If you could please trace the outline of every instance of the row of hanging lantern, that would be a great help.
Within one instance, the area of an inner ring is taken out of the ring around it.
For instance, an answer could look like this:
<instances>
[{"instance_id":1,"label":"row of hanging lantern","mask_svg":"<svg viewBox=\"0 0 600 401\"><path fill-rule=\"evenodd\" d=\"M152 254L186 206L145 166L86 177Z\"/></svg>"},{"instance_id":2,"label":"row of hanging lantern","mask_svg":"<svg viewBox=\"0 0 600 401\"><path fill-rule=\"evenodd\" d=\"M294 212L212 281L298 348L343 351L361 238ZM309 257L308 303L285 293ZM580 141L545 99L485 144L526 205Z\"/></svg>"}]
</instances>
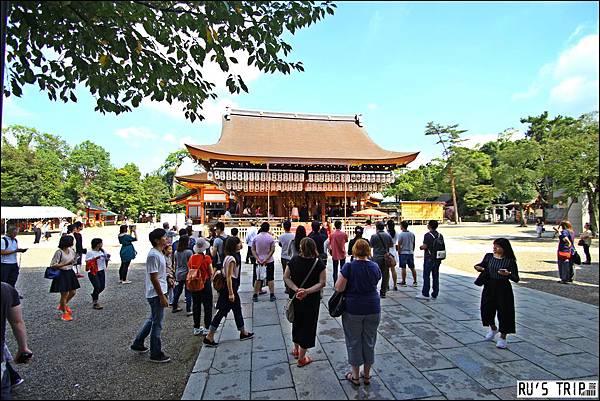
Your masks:
<instances>
[{"instance_id":1,"label":"row of hanging lantern","mask_svg":"<svg viewBox=\"0 0 600 401\"><path fill-rule=\"evenodd\" d=\"M265 192L269 191L294 192L302 191L313 192L342 192L345 190L352 192L380 192L384 190L386 184L368 183L351 183L344 185L344 183L294 183L274 182L234 181L225 181L224 189L229 190L235 190L249 192Z\"/></svg>"},{"instance_id":2,"label":"row of hanging lantern","mask_svg":"<svg viewBox=\"0 0 600 401\"><path fill-rule=\"evenodd\" d=\"M228 190L235 190L249 192L253 192L282 191L286 192L303 191L304 189L304 184L300 182L277 182L273 181L269 182L241 181L225 181L225 188Z\"/></svg>"},{"instance_id":3,"label":"row of hanging lantern","mask_svg":"<svg viewBox=\"0 0 600 401\"><path fill-rule=\"evenodd\" d=\"M311 183L315 182L318 183L330 183L328 182L337 183L341 182L352 183L379 183L386 184L393 183L395 180L394 174L390 173L381 174L383 173L374 174L368 173L308 173L308 182Z\"/></svg>"},{"instance_id":4,"label":"row of hanging lantern","mask_svg":"<svg viewBox=\"0 0 600 401\"><path fill-rule=\"evenodd\" d=\"M214 173L210 172L208 174L208 178L225 181L251 181L264 182L271 181L292 182L300 183L304 182L305 177L304 173L294 172L278 172L256 171L247 171L215 170Z\"/></svg>"},{"instance_id":5,"label":"row of hanging lantern","mask_svg":"<svg viewBox=\"0 0 600 401\"><path fill-rule=\"evenodd\" d=\"M330 192L341 192L345 190L352 192L366 192L370 191L375 192L381 191L385 188L385 184L370 183L351 183L344 185L344 183L306 183L306 191L310 191L323 192L327 191Z\"/></svg>"}]
</instances>

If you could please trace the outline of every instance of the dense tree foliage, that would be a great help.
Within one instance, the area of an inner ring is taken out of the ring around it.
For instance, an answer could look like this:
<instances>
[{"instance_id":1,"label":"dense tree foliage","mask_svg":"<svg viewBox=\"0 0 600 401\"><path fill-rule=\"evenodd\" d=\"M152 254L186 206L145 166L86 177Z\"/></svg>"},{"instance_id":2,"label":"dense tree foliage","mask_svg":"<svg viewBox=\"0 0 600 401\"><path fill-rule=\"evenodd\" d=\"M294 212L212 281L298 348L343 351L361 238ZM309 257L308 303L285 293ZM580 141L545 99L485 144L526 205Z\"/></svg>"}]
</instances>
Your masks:
<instances>
[{"instance_id":1,"label":"dense tree foliage","mask_svg":"<svg viewBox=\"0 0 600 401\"><path fill-rule=\"evenodd\" d=\"M10 1L7 36L8 95L21 96L25 85L36 85L52 100L77 101L75 90L79 84L85 85L96 99L96 111L120 114L139 106L143 99L150 98L156 101L179 102L190 120L203 119L202 106L205 100L216 97L216 84L225 85L231 93L248 92L248 88L234 67L241 62L265 72L290 74L293 70L303 71L302 63L285 61L292 48L283 38L334 13L335 5L328 1L319 2L189 1ZM205 66L212 63L217 65L223 73L224 82L211 82L205 76Z\"/></svg>"},{"instance_id":2,"label":"dense tree foliage","mask_svg":"<svg viewBox=\"0 0 600 401\"><path fill-rule=\"evenodd\" d=\"M172 212L181 208L169 204L168 200L174 194L182 193L184 189L176 183L172 193L174 170L160 169L143 177L135 164L129 163L120 168L113 167L110 162L110 155L106 150L90 141L86 141L71 147L58 136L39 132L31 128L20 126L11 126L3 131L2 143L1 192L2 205L7 206L40 205L45 206L63 206L75 212L85 210L85 201L89 200L118 214L136 219L141 215ZM166 160L164 165L170 165L170 161Z\"/></svg>"},{"instance_id":3,"label":"dense tree foliage","mask_svg":"<svg viewBox=\"0 0 600 401\"><path fill-rule=\"evenodd\" d=\"M502 203L515 202L522 206L540 198L548 205L558 202L552 197L559 190L572 200L585 196L588 201L593 230L598 231L599 176L598 135L598 112L590 113L577 118L559 116L552 118L545 112L538 116L530 116L521 120L527 126L523 139L515 140L516 130L508 129L498 135L498 139L474 148L467 148L461 145L461 135L464 131L457 129L458 125L444 126L430 122L426 128L426 135L435 135L444 147L444 159L438 159L414 169L403 169L397 172L396 182L387 189L386 195L396 196L400 200L432 200L442 193L450 193L454 186L461 216L480 214L496 202Z\"/></svg>"}]
</instances>

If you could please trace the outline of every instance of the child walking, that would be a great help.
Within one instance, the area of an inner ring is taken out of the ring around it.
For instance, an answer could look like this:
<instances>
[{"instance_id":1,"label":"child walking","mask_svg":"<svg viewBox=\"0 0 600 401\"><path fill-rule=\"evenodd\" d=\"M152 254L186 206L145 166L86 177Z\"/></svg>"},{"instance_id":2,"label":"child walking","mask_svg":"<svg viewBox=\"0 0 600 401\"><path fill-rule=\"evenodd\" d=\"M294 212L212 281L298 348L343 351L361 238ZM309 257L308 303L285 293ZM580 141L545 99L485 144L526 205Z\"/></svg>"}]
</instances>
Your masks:
<instances>
[{"instance_id":1,"label":"child walking","mask_svg":"<svg viewBox=\"0 0 600 401\"><path fill-rule=\"evenodd\" d=\"M197 336L202 335L207 336L212 318L213 298L211 280L213 274L212 261L212 257L205 254L211 245L203 238L199 238L194 247L195 254L189 259L188 263L189 271L187 276L186 285L187 290L191 293L192 299L192 307L194 324L193 329L193 335ZM204 308L204 328L201 327L201 309Z\"/></svg>"},{"instance_id":2,"label":"child walking","mask_svg":"<svg viewBox=\"0 0 600 401\"><path fill-rule=\"evenodd\" d=\"M93 304L93 309L97 310L101 310L104 308L98 302L100 293L104 292L105 286L105 271L108 263L109 257L102 248L103 244L103 240L99 238L92 239L91 246L92 250L87 252L86 257L86 270L88 273L88 277L94 289L92 295L91 293Z\"/></svg>"}]
</instances>

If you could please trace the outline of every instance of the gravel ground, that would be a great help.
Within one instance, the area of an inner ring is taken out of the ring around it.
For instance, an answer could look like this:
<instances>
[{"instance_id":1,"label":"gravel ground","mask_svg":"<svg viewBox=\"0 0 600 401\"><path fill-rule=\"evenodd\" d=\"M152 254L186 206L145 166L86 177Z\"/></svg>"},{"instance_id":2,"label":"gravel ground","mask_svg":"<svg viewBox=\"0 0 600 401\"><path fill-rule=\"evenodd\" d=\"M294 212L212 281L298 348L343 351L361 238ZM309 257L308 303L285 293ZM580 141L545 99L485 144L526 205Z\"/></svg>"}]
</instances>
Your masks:
<instances>
[{"instance_id":1,"label":"gravel ground","mask_svg":"<svg viewBox=\"0 0 600 401\"><path fill-rule=\"evenodd\" d=\"M149 362L149 355L138 355L129 351L129 346L149 313L149 307L144 297L144 274L143 265L133 266L130 276L133 283L125 286L119 285L117 267L111 265L107 275L107 288L100 298L105 310L98 311L91 309L91 296L92 288L87 277L80 280L81 288L71 303L75 320L71 322L62 322L56 309L59 295L48 293L50 281L43 278L43 269L25 269L21 273L17 287L24 297L22 301L29 339L29 344L35 356L30 365L19 365L18 370L26 381L15 393L15 399L180 399L200 349L202 337L193 337L191 333L193 324L191 317L186 317L185 312L174 314L166 310L162 336L163 349L173 360L167 364L156 364ZM10 350L15 351L13 336L9 333L8 338ZM149 347L149 337L146 343Z\"/></svg>"}]
</instances>

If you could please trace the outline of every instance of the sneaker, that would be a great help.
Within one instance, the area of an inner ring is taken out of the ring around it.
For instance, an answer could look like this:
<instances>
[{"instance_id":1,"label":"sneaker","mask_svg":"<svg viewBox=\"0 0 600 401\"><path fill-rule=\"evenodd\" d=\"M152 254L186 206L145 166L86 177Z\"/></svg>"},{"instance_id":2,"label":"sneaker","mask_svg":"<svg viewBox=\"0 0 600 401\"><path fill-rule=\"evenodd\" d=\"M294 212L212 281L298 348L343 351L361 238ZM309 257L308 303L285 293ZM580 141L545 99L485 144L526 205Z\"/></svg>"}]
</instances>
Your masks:
<instances>
[{"instance_id":1,"label":"sneaker","mask_svg":"<svg viewBox=\"0 0 600 401\"><path fill-rule=\"evenodd\" d=\"M240 334L240 341L243 341L251 339L254 337L254 333L247 333L246 335Z\"/></svg>"},{"instance_id":2,"label":"sneaker","mask_svg":"<svg viewBox=\"0 0 600 401\"><path fill-rule=\"evenodd\" d=\"M270 302L273 302L277 300L276 296L273 294L271 294L270 297Z\"/></svg>"},{"instance_id":3,"label":"sneaker","mask_svg":"<svg viewBox=\"0 0 600 401\"><path fill-rule=\"evenodd\" d=\"M507 341L505 339L499 338L497 342L496 347L500 349L506 349L507 347Z\"/></svg>"},{"instance_id":4,"label":"sneaker","mask_svg":"<svg viewBox=\"0 0 600 401\"><path fill-rule=\"evenodd\" d=\"M415 298L417 299L424 300L428 300L431 298L422 295L420 292L419 294L417 294Z\"/></svg>"},{"instance_id":5,"label":"sneaker","mask_svg":"<svg viewBox=\"0 0 600 401\"><path fill-rule=\"evenodd\" d=\"M121 283L123 284L130 284L133 282L129 280L126 280Z\"/></svg>"},{"instance_id":6,"label":"sneaker","mask_svg":"<svg viewBox=\"0 0 600 401\"><path fill-rule=\"evenodd\" d=\"M396 286L394 286L393 289L394 291L398 291L398 287Z\"/></svg>"},{"instance_id":7,"label":"sneaker","mask_svg":"<svg viewBox=\"0 0 600 401\"><path fill-rule=\"evenodd\" d=\"M211 348L216 348L219 344L213 341L207 340L209 339L204 338L203 341L204 346Z\"/></svg>"},{"instance_id":8,"label":"sneaker","mask_svg":"<svg viewBox=\"0 0 600 401\"><path fill-rule=\"evenodd\" d=\"M498 333L498 331L496 330L490 330L485 337L485 341L494 341L495 338Z\"/></svg>"},{"instance_id":9,"label":"sneaker","mask_svg":"<svg viewBox=\"0 0 600 401\"><path fill-rule=\"evenodd\" d=\"M252 298L253 302L258 302L258 295L254 294Z\"/></svg>"},{"instance_id":10,"label":"sneaker","mask_svg":"<svg viewBox=\"0 0 600 401\"><path fill-rule=\"evenodd\" d=\"M263 290L262 289L259 293L259 295L263 295L267 294L267 291Z\"/></svg>"},{"instance_id":11,"label":"sneaker","mask_svg":"<svg viewBox=\"0 0 600 401\"><path fill-rule=\"evenodd\" d=\"M187 318L188 317L193 316L193 312L189 311L187 312L186 313Z\"/></svg>"},{"instance_id":12,"label":"sneaker","mask_svg":"<svg viewBox=\"0 0 600 401\"><path fill-rule=\"evenodd\" d=\"M63 313L61 317L61 320L66 321L72 321L73 319L72 315L70 313L66 312L67 313Z\"/></svg>"},{"instance_id":13,"label":"sneaker","mask_svg":"<svg viewBox=\"0 0 600 401\"><path fill-rule=\"evenodd\" d=\"M416 281L414 282L413 283L413 287L418 287L418 283Z\"/></svg>"},{"instance_id":14,"label":"sneaker","mask_svg":"<svg viewBox=\"0 0 600 401\"><path fill-rule=\"evenodd\" d=\"M385 299L386 297L386 293L382 292L381 291L380 296L381 299Z\"/></svg>"},{"instance_id":15,"label":"sneaker","mask_svg":"<svg viewBox=\"0 0 600 401\"><path fill-rule=\"evenodd\" d=\"M178 307L172 309L172 313L177 313L183 311L183 309Z\"/></svg>"},{"instance_id":16,"label":"sneaker","mask_svg":"<svg viewBox=\"0 0 600 401\"><path fill-rule=\"evenodd\" d=\"M24 379L20 377L17 379L16 379L14 383L11 383L11 388L13 388L13 389L24 383Z\"/></svg>"},{"instance_id":17,"label":"sneaker","mask_svg":"<svg viewBox=\"0 0 600 401\"><path fill-rule=\"evenodd\" d=\"M163 353L162 353L157 357L150 357L150 361L156 363L167 363L171 361L171 358L165 354Z\"/></svg>"},{"instance_id":18,"label":"sneaker","mask_svg":"<svg viewBox=\"0 0 600 401\"><path fill-rule=\"evenodd\" d=\"M202 336L207 336L209 334L209 330L205 328L201 328L202 334Z\"/></svg>"},{"instance_id":19,"label":"sneaker","mask_svg":"<svg viewBox=\"0 0 600 401\"><path fill-rule=\"evenodd\" d=\"M102 310L103 308L104 307L97 303L95 304L93 304L93 309L98 310Z\"/></svg>"},{"instance_id":20,"label":"sneaker","mask_svg":"<svg viewBox=\"0 0 600 401\"><path fill-rule=\"evenodd\" d=\"M143 354L149 352L149 348L148 348L144 346L139 346L131 345L130 348L130 350L139 354Z\"/></svg>"},{"instance_id":21,"label":"sneaker","mask_svg":"<svg viewBox=\"0 0 600 401\"><path fill-rule=\"evenodd\" d=\"M203 335L203 329L199 328L194 328L193 331L193 335L195 336L199 336Z\"/></svg>"},{"instance_id":22,"label":"sneaker","mask_svg":"<svg viewBox=\"0 0 600 401\"><path fill-rule=\"evenodd\" d=\"M406 282L401 282L398 284L402 287L407 287L407 286Z\"/></svg>"},{"instance_id":23,"label":"sneaker","mask_svg":"<svg viewBox=\"0 0 600 401\"><path fill-rule=\"evenodd\" d=\"M436 301L437 299L437 297L433 297L433 296L429 299L432 301Z\"/></svg>"}]
</instances>

